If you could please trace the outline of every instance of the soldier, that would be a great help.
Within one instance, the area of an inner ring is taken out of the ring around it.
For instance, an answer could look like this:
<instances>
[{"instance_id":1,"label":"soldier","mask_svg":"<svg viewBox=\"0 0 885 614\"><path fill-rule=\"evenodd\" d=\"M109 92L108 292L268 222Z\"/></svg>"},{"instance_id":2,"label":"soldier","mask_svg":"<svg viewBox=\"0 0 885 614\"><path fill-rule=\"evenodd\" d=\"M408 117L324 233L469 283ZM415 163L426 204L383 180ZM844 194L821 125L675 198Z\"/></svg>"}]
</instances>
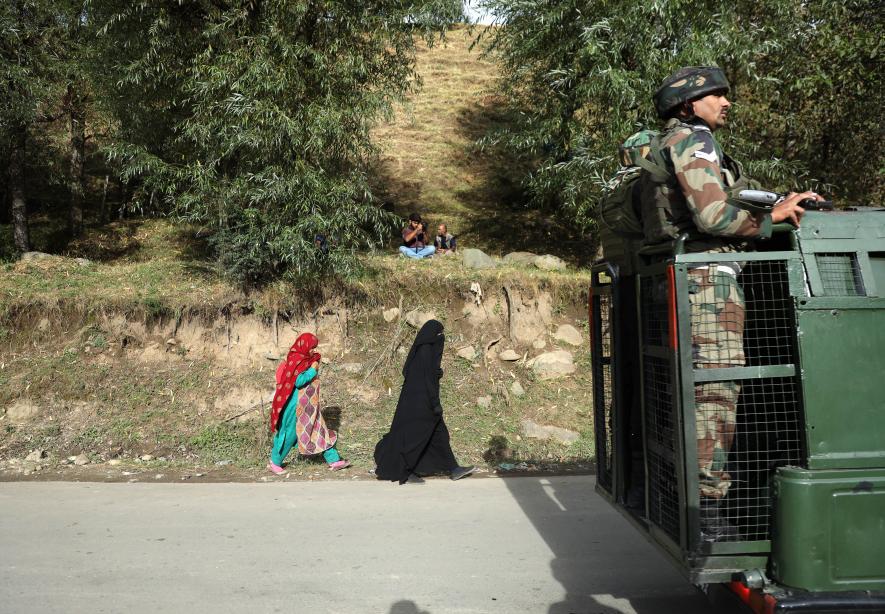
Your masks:
<instances>
[{"instance_id":1,"label":"soldier","mask_svg":"<svg viewBox=\"0 0 885 614\"><path fill-rule=\"evenodd\" d=\"M752 249L750 241L770 237L772 224L788 221L797 226L805 210L799 204L807 198L823 200L813 192L791 193L768 213L750 212L731 203L728 194L753 185L743 176L740 165L724 153L712 133L725 125L731 104L726 97L730 86L723 72L717 67L684 67L666 79L654 95L656 110L666 124L647 158L665 172L644 172L641 182L642 221L646 244L660 243L688 233L687 252L737 253ZM741 267L740 262L694 267L689 272L693 360L696 368L740 367L745 365L743 348L744 296L737 280ZM732 483L724 467L733 441L740 384L734 381L698 384L695 390L702 540L711 541L734 539L738 533L720 514L719 505Z\"/></svg>"}]
</instances>

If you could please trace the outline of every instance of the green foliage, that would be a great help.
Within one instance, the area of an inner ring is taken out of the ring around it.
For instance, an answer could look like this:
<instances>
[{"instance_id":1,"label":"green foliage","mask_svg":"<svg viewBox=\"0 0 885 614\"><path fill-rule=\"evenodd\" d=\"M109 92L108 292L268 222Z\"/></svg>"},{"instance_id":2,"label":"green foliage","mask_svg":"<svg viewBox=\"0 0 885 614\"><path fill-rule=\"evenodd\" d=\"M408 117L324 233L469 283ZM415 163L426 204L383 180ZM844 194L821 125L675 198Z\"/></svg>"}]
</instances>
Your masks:
<instances>
[{"instance_id":1,"label":"green foliage","mask_svg":"<svg viewBox=\"0 0 885 614\"><path fill-rule=\"evenodd\" d=\"M617 167L617 144L637 129L658 125L650 97L664 77L684 65L716 64L724 68L732 85L735 104L730 128L720 134L725 148L747 165L769 187L783 189L825 181L837 199L852 202L881 201L883 190L883 159L881 150L882 74L879 59L884 38L880 3L873 0L775 0L724 2L710 0L621 3L575 0L551 3L538 0L488 0L482 3L498 15L502 26L482 33L479 40L502 67L500 89L513 112L514 124L484 140L485 146L500 146L534 165L525 182L535 205L563 208L580 224L591 228L601 187Z\"/></svg>"},{"instance_id":2,"label":"green foliage","mask_svg":"<svg viewBox=\"0 0 885 614\"><path fill-rule=\"evenodd\" d=\"M224 424L206 426L198 435L190 439L189 444L200 451L201 455L205 460L212 461L231 459L255 459L259 453L254 431L242 426L231 426Z\"/></svg>"},{"instance_id":3,"label":"green foliage","mask_svg":"<svg viewBox=\"0 0 885 614\"><path fill-rule=\"evenodd\" d=\"M58 77L56 55L58 51L57 41L62 25L57 20L56 3L45 0L9 0L0 4L0 131L5 142L12 133L32 124L50 105Z\"/></svg>"},{"instance_id":4,"label":"green foliage","mask_svg":"<svg viewBox=\"0 0 885 614\"><path fill-rule=\"evenodd\" d=\"M373 149L368 132L375 121L418 85L414 64L415 45L420 35L431 41L459 12L459 4L450 0L353 2L308 0L253 0L245 2L137 2L105 0L96 16L103 21L104 90L109 109L121 127L118 141L110 150L111 158L122 166L124 180L139 184L141 201L211 229L212 243L223 271L244 284L259 284L281 275L302 278L349 274L356 266L355 250L374 245L387 236L395 219L375 205L366 178L366 163ZM315 235L327 237L328 249L316 249Z\"/></svg>"}]
</instances>

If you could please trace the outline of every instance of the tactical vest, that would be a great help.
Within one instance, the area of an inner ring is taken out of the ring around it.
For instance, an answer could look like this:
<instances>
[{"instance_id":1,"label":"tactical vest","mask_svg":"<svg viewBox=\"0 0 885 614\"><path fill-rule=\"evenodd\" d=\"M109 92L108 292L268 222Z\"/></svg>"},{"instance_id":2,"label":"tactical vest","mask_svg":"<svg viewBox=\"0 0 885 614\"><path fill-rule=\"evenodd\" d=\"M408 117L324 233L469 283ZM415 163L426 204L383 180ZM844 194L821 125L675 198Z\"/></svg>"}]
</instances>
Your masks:
<instances>
[{"instance_id":1,"label":"tactical vest","mask_svg":"<svg viewBox=\"0 0 885 614\"><path fill-rule=\"evenodd\" d=\"M673 240L686 232L690 236L685 248L690 251L740 251L747 248L747 240L727 237L716 237L701 233L697 228L683 193L677 181L666 143L680 130L702 131L706 128L671 119L665 127L665 131L656 139L647 158L656 167L667 172L643 172L640 183L641 214L646 245L655 244ZM722 183L729 198L744 189L758 189L759 183L745 176L739 162L724 154L716 143L716 152L720 161Z\"/></svg>"}]
</instances>

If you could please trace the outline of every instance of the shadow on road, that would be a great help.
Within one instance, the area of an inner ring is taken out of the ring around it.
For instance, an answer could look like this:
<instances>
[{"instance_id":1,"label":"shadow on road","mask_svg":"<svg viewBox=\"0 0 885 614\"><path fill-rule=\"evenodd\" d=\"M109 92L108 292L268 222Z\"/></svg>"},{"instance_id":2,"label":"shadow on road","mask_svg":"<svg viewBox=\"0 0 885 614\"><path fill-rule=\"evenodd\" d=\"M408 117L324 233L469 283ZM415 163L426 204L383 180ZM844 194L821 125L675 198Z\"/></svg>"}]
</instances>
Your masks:
<instances>
[{"instance_id":1,"label":"shadow on road","mask_svg":"<svg viewBox=\"0 0 885 614\"><path fill-rule=\"evenodd\" d=\"M510 492L553 553L552 574L566 592L565 598L549 607L548 614L620 614L632 612L639 614L709 614L713 611L701 593L697 592L678 573L675 568L649 545L632 528L625 530L625 520L605 505L600 505L587 481L556 478L523 477L504 479Z\"/></svg>"},{"instance_id":2,"label":"shadow on road","mask_svg":"<svg viewBox=\"0 0 885 614\"><path fill-rule=\"evenodd\" d=\"M410 600L401 600L392 604L389 611L389 614L430 614L430 612L419 608L416 603Z\"/></svg>"}]
</instances>

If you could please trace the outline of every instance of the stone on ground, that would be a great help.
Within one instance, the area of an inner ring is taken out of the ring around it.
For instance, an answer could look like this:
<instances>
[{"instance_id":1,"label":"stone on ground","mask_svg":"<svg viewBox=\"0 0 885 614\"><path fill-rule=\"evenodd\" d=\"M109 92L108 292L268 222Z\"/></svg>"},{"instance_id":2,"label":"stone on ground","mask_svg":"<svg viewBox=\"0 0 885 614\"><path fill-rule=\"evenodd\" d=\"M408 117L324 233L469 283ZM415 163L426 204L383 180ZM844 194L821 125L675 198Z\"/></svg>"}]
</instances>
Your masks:
<instances>
[{"instance_id":1,"label":"stone on ground","mask_svg":"<svg viewBox=\"0 0 885 614\"><path fill-rule=\"evenodd\" d=\"M538 268L542 270L553 271L561 271L566 270L567 264L561 259L555 256L548 254L536 257L533 261L533 264Z\"/></svg>"},{"instance_id":2,"label":"stone on ground","mask_svg":"<svg viewBox=\"0 0 885 614\"><path fill-rule=\"evenodd\" d=\"M564 324L559 326L554 335L554 338L558 340L574 346L579 346L583 344L583 339L581 333L573 326L568 324Z\"/></svg>"},{"instance_id":3,"label":"stone on ground","mask_svg":"<svg viewBox=\"0 0 885 614\"><path fill-rule=\"evenodd\" d=\"M478 397L476 401L479 406L483 408L487 408L491 406L492 402L492 396L482 396Z\"/></svg>"},{"instance_id":4,"label":"stone on ground","mask_svg":"<svg viewBox=\"0 0 885 614\"><path fill-rule=\"evenodd\" d=\"M45 450L41 449L36 449L28 454L25 458L26 461L37 462L44 458L46 454Z\"/></svg>"},{"instance_id":5,"label":"stone on ground","mask_svg":"<svg viewBox=\"0 0 885 614\"><path fill-rule=\"evenodd\" d=\"M357 400L367 405L371 405L375 403L381 395L381 391L367 387L357 387L351 391L352 396Z\"/></svg>"},{"instance_id":6,"label":"stone on ground","mask_svg":"<svg viewBox=\"0 0 885 614\"><path fill-rule=\"evenodd\" d=\"M477 352L473 346L466 346L457 350L457 356L464 359L468 361L472 361L476 358Z\"/></svg>"},{"instance_id":7,"label":"stone on ground","mask_svg":"<svg viewBox=\"0 0 885 614\"><path fill-rule=\"evenodd\" d=\"M515 350L511 349L506 349L499 354L498 358L503 361L517 361L522 357Z\"/></svg>"},{"instance_id":8,"label":"stone on ground","mask_svg":"<svg viewBox=\"0 0 885 614\"><path fill-rule=\"evenodd\" d=\"M576 368L574 362L572 353L565 350L557 350L541 354L532 360L532 368L534 372L539 378L544 380L565 377L575 372Z\"/></svg>"},{"instance_id":9,"label":"stone on ground","mask_svg":"<svg viewBox=\"0 0 885 614\"><path fill-rule=\"evenodd\" d=\"M43 260L54 258L55 256L47 253L36 251L23 252L19 260L26 262L28 261Z\"/></svg>"},{"instance_id":10,"label":"stone on ground","mask_svg":"<svg viewBox=\"0 0 885 614\"><path fill-rule=\"evenodd\" d=\"M85 453L82 453L74 458L73 463L78 466L83 466L89 464L89 460Z\"/></svg>"},{"instance_id":11,"label":"stone on ground","mask_svg":"<svg viewBox=\"0 0 885 614\"><path fill-rule=\"evenodd\" d=\"M436 315L431 312L426 312L416 309L407 313L405 317L407 323L414 328L419 329L429 320L436 319Z\"/></svg>"},{"instance_id":12,"label":"stone on ground","mask_svg":"<svg viewBox=\"0 0 885 614\"><path fill-rule=\"evenodd\" d=\"M514 396L518 397L522 397L526 394L525 390L519 381L514 381L510 387L510 391Z\"/></svg>"},{"instance_id":13,"label":"stone on ground","mask_svg":"<svg viewBox=\"0 0 885 614\"><path fill-rule=\"evenodd\" d=\"M347 373L353 374L357 374L361 373L363 369L362 363L350 362L339 364L339 369Z\"/></svg>"},{"instance_id":14,"label":"stone on ground","mask_svg":"<svg viewBox=\"0 0 885 614\"><path fill-rule=\"evenodd\" d=\"M532 347L535 349L539 349L537 350L544 349L546 346L546 341L543 337L539 337L532 342Z\"/></svg>"},{"instance_id":15,"label":"stone on ground","mask_svg":"<svg viewBox=\"0 0 885 614\"><path fill-rule=\"evenodd\" d=\"M397 319L400 315L400 309L397 307L393 307L382 311L382 315L383 319L387 322L392 322Z\"/></svg>"},{"instance_id":16,"label":"stone on ground","mask_svg":"<svg viewBox=\"0 0 885 614\"><path fill-rule=\"evenodd\" d=\"M39 408L28 399L22 399L7 407L5 413L6 418L13 423L20 423L25 422L37 416L39 412Z\"/></svg>"},{"instance_id":17,"label":"stone on ground","mask_svg":"<svg viewBox=\"0 0 885 614\"><path fill-rule=\"evenodd\" d=\"M494 260L488 255L479 249L471 248L462 249L462 257L464 265L469 268L478 269L485 269L494 268L497 266Z\"/></svg>"},{"instance_id":18,"label":"stone on ground","mask_svg":"<svg viewBox=\"0 0 885 614\"><path fill-rule=\"evenodd\" d=\"M524 435L531 438L542 439L552 439L563 444L571 444L579 438L579 433L571 430L553 426L540 425L529 419L522 420L522 430Z\"/></svg>"},{"instance_id":19,"label":"stone on ground","mask_svg":"<svg viewBox=\"0 0 885 614\"><path fill-rule=\"evenodd\" d=\"M538 255L531 252L512 252L507 254L503 257L503 261L510 264L523 264L528 265L533 264L534 260Z\"/></svg>"},{"instance_id":20,"label":"stone on ground","mask_svg":"<svg viewBox=\"0 0 885 614\"><path fill-rule=\"evenodd\" d=\"M509 337L515 344L529 344L546 333L552 317L552 299L550 293L543 291L532 292L506 283L504 287L509 325Z\"/></svg>"}]
</instances>

